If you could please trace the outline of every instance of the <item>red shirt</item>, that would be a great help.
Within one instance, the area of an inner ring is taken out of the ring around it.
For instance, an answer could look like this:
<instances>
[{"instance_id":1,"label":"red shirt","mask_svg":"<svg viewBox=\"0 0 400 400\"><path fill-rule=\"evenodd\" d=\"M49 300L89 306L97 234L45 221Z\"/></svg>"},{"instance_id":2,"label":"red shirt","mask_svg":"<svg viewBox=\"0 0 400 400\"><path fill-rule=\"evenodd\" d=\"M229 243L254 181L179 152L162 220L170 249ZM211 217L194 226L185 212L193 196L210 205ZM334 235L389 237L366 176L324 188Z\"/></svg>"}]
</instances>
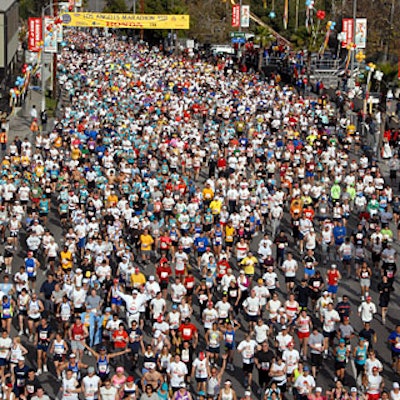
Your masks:
<instances>
[{"instance_id":1,"label":"red shirt","mask_svg":"<svg viewBox=\"0 0 400 400\"><path fill-rule=\"evenodd\" d=\"M184 281L184 285L187 290L191 290L193 289L195 284L195 280L194 276L186 276Z\"/></svg>"},{"instance_id":2,"label":"red shirt","mask_svg":"<svg viewBox=\"0 0 400 400\"><path fill-rule=\"evenodd\" d=\"M161 250L169 250L170 246L171 246L172 242L171 238L168 236L161 236L160 239L160 246Z\"/></svg>"},{"instance_id":3,"label":"red shirt","mask_svg":"<svg viewBox=\"0 0 400 400\"><path fill-rule=\"evenodd\" d=\"M334 286L338 284L339 274L339 272L335 269L331 270L329 270L327 274L328 285Z\"/></svg>"},{"instance_id":4,"label":"red shirt","mask_svg":"<svg viewBox=\"0 0 400 400\"><path fill-rule=\"evenodd\" d=\"M194 334L197 332L197 329L195 325L191 323L187 324L181 324L178 330L181 334L184 341L188 341L192 339Z\"/></svg>"},{"instance_id":5,"label":"red shirt","mask_svg":"<svg viewBox=\"0 0 400 400\"><path fill-rule=\"evenodd\" d=\"M114 344L114 348L117 349L122 349L126 348L127 344L128 335L126 331L124 330L122 331L118 330L114 331L114 332L112 336Z\"/></svg>"},{"instance_id":6,"label":"red shirt","mask_svg":"<svg viewBox=\"0 0 400 400\"><path fill-rule=\"evenodd\" d=\"M168 282L170 277L172 273L172 271L169 265L165 264L161 264L157 269L157 274L159 278L160 281Z\"/></svg>"}]
</instances>

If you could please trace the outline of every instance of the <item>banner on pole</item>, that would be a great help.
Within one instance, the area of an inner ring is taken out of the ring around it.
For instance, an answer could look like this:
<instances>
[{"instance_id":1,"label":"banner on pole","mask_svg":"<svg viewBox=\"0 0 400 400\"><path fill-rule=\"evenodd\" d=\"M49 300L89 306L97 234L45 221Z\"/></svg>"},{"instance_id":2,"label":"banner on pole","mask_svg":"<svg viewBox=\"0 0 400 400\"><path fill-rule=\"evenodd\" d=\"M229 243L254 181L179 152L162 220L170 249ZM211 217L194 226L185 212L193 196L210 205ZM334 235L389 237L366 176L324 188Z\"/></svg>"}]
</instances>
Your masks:
<instances>
[{"instance_id":1,"label":"banner on pole","mask_svg":"<svg viewBox=\"0 0 400 400\"><path fill-rule=\"evenodd\" d=\"M342 43L342 47L344 48L351 43L355 44L357 49L366 49L367 33L367 18L356 18L356 26L355 39L354 36L354 20L351 18L344 18L342 21L342 31L345 35L345 39Z\"/></svg>"},{"instance_id":2,"label":"banner on pole","mask_svg":"<svg viewBox=\"0 0 400 400\"><path fill-rule=\"evenodd\" d=\"M353 22L354 22L352 18L344 18L342 21L342 31L345 35L345 37L342 43L342 47L344 48L348 45L353 42Z\"/></svg>"},{"instance_id":3,"label":"banner on pole","mask_svg":"<svg viewBox=\"0 0 400 400\"><path fill-rule=\"evenodd\" d=\"M366 48L367 36L367 19L365 18L357 18L356 21L356 30L355 43L358 49L364 49Z\"/></svg>"},{"instance_id":4,"label":"banner on pole","mask_svg":"<svg viewBox=\"0 0 400 400\"><path fill-rule=\"evenodd\" d=\"M40 18L36 18L30 17L28 20L28 50L32 52L39 52L42 39L42 19Z\"/></svg>"},{"instance_id":5,"label":"banner on pole","mask_svg":"<svg viewBox=\"0 0 400 400\"><path fill-rule=\"evenodd\" d=\"M53 17L45 16L44 19L44 39L43 37L44 45L44 51L48 53L57 53L57 29L55 26L54 19Z\"/></svg>"},{"instance_id":6,"label":"banner on pole","mask_svg":"<svg viewBox=\"0 0 400 400\"><path fill-rule=\"evenodd\" d=\"M61 16L63 26L90 27L128 28L139 29L189 29L190 21L190 15L165 15L143 14L129 14L107 13L95 13L77 12L75 13L63 13Z\"/></svg>"},{"instance_id":7,"label":"banner on pole","mask_svg":"<svg viewBox=\"0 0 400 400\"><path fill-rule=\"evenodd\" d=\"M240 26L240 5L233 5L232 8L232 13L231 26L237 28Z\"/></svg>"},{"instance_id":8,"label":"banner on pole","mask_svg":"<svg viewBox=\"0 0 400 400\"><path fill-rule=\"evenodd\" d=\"M247 28L249 27L250 19L250 6L246 5L242 5L240 12L240 26L243 28Z\"/></svg>"}]
</instances>

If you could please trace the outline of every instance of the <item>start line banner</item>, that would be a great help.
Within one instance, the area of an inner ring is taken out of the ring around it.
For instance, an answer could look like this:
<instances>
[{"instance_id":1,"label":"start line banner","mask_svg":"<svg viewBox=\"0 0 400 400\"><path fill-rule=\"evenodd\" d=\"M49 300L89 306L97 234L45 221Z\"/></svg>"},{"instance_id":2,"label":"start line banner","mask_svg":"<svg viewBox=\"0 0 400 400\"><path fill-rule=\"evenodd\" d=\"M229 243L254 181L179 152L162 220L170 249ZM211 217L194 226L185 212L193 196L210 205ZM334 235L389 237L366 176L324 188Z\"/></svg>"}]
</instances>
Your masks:
<instances>
[{"instance_id":1,"label":"start line banner","mask_svg":"<svg viewBox=\"0 0 400 400\"><path fill-rule=\"evenodd\" d=\"M68 13L63 13L61 16L63 26L84 27L97 27L120 28L145 29L189 29L190 21L190 15L164 15L142 14L129 14L107 13L91 13L79 12L75 13L72 12Z\"/></svg>"}]
</instances>

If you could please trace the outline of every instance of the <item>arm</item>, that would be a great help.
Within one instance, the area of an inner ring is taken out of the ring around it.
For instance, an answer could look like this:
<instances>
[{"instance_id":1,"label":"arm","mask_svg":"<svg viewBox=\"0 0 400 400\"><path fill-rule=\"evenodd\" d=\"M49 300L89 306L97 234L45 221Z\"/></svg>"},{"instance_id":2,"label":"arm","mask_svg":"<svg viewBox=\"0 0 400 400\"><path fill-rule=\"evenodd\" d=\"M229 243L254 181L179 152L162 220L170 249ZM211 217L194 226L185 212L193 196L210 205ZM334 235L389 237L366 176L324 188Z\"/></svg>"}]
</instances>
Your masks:
<instances>
[{"instance_id":1,"label":"arm","mask_svg":"<svg viewBox=\"0 0 400 400\"><path fill-rule=\"evenodd\" d=\"M86 341L83 341L83 345L92 355L98 359L99 355L96 351L87 345Z\"/></svg>"}]
</instances>

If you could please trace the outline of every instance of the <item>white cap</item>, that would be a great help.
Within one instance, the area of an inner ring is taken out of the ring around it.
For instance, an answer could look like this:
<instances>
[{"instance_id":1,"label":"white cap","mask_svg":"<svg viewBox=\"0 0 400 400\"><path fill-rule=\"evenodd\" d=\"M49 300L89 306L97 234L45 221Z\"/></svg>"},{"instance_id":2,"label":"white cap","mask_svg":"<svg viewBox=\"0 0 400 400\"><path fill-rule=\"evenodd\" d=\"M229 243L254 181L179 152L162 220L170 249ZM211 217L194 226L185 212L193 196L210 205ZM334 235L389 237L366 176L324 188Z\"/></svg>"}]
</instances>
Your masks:
<instances>
[{"instance_id":1,"label":"white cap","mask_svg":"<svg viewBox=\"0 0 400 400\"><path fill-rule=\"evenodd\" d=\"M153 276L152 274L149 278L150 282L151 281L155 280L154 274Z\"/></svg>"},{"instance_id":2,"label":"white cap","mask_svg":"<svg viewBox=\"0 0 400 400\"><path fill-rule=\"evenodd\" d=\"M321 387L316 387L315 391L318 392L322 392L323 391Z\"/></svg>"},{"instance_id":3,"label":"white cap","mask_svg":"<svg viewBox=\"0 0 400 400\"><path fill-rule=\"evenodd\" d=\"M400 388L400 386L398 382L394 382L393 384L393 388L396 389Z\"/></svg>"}]
</instances>

